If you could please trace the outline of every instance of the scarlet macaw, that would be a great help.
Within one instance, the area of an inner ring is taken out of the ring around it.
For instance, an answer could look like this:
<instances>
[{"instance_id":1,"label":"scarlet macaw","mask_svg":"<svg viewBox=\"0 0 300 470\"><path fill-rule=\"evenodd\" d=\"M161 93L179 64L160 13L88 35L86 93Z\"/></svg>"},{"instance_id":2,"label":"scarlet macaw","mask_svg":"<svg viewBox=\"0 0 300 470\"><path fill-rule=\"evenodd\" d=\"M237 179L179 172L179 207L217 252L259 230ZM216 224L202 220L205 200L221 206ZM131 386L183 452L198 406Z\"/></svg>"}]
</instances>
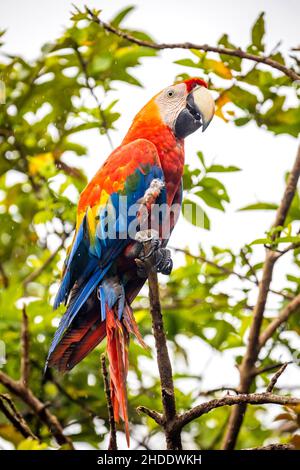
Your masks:
<instances>
[{"instance_id":1,"label":"scarlet macaw","mask_svg":"<svg viewBox=\"0 0 300 470\"><path fill-rule=\"evenodd\" d=\"M46 366L54 367L63 372L70 370L107 336L107 351L110 365L111 391L115 417L118 422L119 416L125 421L126 435L129 441L126 392L127 356L130 331L143 343L132 313L131 305L147 278L147 268L143 269L142 241L144 235L141 229L135 238L129 233L128 224L135 222L138 229L140 224L140 201L144 202L150 211L153 203L161 204L166 203L169 208L175 203L181 204L184 161L184 138L201 127L204 132L214 115L214 102L205 82L198 78L191 78L167 87L151 99L136 116L121 145L114 150L81 194L78 207L76 230L72 244L65 261L62 280L54 304L55 309L63 302L68 306L56 332L49 351ZM158 271L168 275L173 267L169 252L165 247L168 240L160 235L166 219L160 217L157 222L159 234L158 240L153 236L153 246L151 262ZM105 231L108 225L114 226L116 236L109 237ZM127 201L126 211L121 203L121 196L125 196ZM170 222L172 230L176 220L176 215ZM130 207L136 208L130 213Z\"/></svg>"}]
</instances>

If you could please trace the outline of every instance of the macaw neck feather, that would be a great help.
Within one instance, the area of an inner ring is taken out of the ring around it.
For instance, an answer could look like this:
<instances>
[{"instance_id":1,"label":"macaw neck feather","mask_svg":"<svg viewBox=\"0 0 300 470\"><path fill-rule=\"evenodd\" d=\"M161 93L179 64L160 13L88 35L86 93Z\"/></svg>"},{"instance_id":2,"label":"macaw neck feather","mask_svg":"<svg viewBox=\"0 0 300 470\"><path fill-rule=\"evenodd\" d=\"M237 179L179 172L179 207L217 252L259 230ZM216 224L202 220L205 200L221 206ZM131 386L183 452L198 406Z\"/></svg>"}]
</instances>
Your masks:
<instances>
[{"instance_id":1,"label":"macaw neck feather","mask_svg":"<svg viewBox=\"0 0 300 470\"><path fill-rule=\"evenodd\" d=\"M173 132L161 119L156 103L152 100L137 114L131 126L122 143L126 144L140 138L146 139L150 141L156 146L165 178L167 189L167 195L168 203L171 203L180 183L183 174L184 158L184 145L183 140L177 140Z\"/></svg>"}]
</instances>

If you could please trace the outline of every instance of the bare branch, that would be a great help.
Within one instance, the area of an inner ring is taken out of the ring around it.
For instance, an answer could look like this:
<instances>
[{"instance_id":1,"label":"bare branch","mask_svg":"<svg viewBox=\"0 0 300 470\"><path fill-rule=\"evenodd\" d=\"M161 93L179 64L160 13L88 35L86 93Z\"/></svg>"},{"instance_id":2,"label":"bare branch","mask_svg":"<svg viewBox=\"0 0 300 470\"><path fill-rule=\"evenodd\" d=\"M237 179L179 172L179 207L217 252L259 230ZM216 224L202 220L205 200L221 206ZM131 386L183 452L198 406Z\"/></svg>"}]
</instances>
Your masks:
<instances>
[{"instance_id":1,"label":"bare branch","mask_svg":"<svg viewBox=\"0 0 300 470\"><path fill-rule=\"evenodd\" d=\"M295 446L291 444L270 444L268 445L259 447L244 449L241 450L250 451L263 451L282 450L295 450Z\"/></svg>"},{"instance_id":2,"label":"bare branch","mask_svg":"<svg viewBox=\"0 0 300 470\"><path fill-rule=\"evenodd\" d=\"M69 437L64 435L62 427L56 416L51 413L47 407L47 405L37 398L27 385L29 376L29 365L27 361L29 354L28 326L26 312L23 310L23 319L21 337L22 345L21 368L21 376L20 380L15 380L0 370L0 383L10 392L22 400L49 429L51 433L59 445L68 445L69 449L73 449L73 445L71 440Z\"/></svg>"},{"instance_id":3,"label":"bare branch","mask_svg":"<svg viewBox=\"0 0 300 470\"><path fill-rule=\"evenodd\" d=\"M294 405L300 404L300 398L287 397L266 393L256 394L251 394L227 395L224 397L219 399L215 399L201 404L193 408L178 416L176 425L181 429L192 421L213 410L220 407L247 404L257 405L262 404Z\"/></svg>"},{"instance_id":4,"label":"bare branch","mask_svg":"<svg viewBox=\"0 0 300 470\"><path fill-rule=\"evenodd\" d=\"M292 314L300 308L300 293L279 313L278 317L274 318L264 331L260 334L259 339L259 344L260 350L266 343L273 335L280 326L287 321Z\"/></svg>"},{"instance_id":5,"label":"bare branch","mask_svg":"<svg viewBox=\"0 0 300 470\"><path fill-rule=\"evenodd\" d=\"M85 177L83 173L77 168L69 165L64 162L61 160L57 160L55 163L56 166L58 170L61 170L68 175L75 178L80 181L85 181Z\"/></svg>"},{"instance_id":6,"label":"bare branch","mask_svg":"<svg viewBox=\"0 0 300 470\"><path fill-rule=\"evenodd\" d=\"M73 448L73 444L69 437L64 435L62 427L55 415L52 414L43 402L40 401L33 393L30 389L24 387L19 381L15 381L6 374L0 371L0 383L4 386L12 393L19 398L32 409L32 410L41 421L46 424L54 438L55 438L58 444L61 445L67 444L71 448Z\"/></svg>"},{"instance_id":7,"label":"bare branch","mask_svg":"<svg viewBox=\"0 0 300 470\"><path fill-rule=\"evenodd\" d=\"M191 49L200 50L204 52L214 52L220 54L237 57L264 64L280 71L290 78L293 81L300 80L300 76L293 69L289 68L273 59L269 57L254 55L239 49L233 49L222 47L212 46L205 44L201 45L189 42L181 43L156 43L139 39L126 32L114 27L114 26L103 21L86 6L85 8L90 20L102 26L105 30L142 47L146 47L157 50L170 49Z\"/></svg>"},{"instance_id":8,"label":"bare branch","mask_svg":"<svg viewBox=\"0 0 300 470\"><path fill-rule=\"evenodd\" d=\"M288 365L288 363L286 363L281 366L281 367L272 378L266 390L267 393L272 393L275 386L279 378L285 370Z\"/></svg>"},{"instance_id":9,"label":"bare branch","mask_svg":"<svg viewBox=\"0 0 300 470\"><path fill-rule=\"evenodd\" d=\"M255 374L255 376L257 376L264 373L272 371L281 367L285 364L289 364L293 362L291 361L284 363L280 363L272 364L262 368L258 369L256 369Z\"/></svg>"},{"instance_id":10,"label":"bare branch","mask_svg":"<svg viewBox=\"0 0 300 470\"><path fill-rule=\"evenodd\" d=\"M29 340L28 321L28 317L26 311L25 304L22 309L21 344L21 379L20 377L21 382L24 387L28 387L29 375L30 368L29 349Z\"/></svg>"},{"instance_id":11,"label":"bare branch","mask_svg":"<svg viewBox=\"0 0 300 470\"><path fill-rule=\"evenodd\" d=\"M164 330L163 320L159 295L159 291L157 275L156 271L151 270L148 276L150 308L151 317L157 355L157 360L160 378L162 399L164 413L163 414L163 419L165 428L165 432L167 444L167 449L177 450L181 450L182 447L180 435L168 430L168 426L176 419L176 406L171 364L168 351L166 337ZM144 245L145 256L149 251L151 248L147 242Z\"/></svg>"},{"instance_id":12,"label":"bare branch","mask_svg":"<svg viewBox=\"0 0 300 470\"><path fill-rule=\"evenodd\" d=\"M222 392L226 391L228 392L230 391L236 393L234 394L239 394L238 390L235 388L228 386L230 387L222 386L224 387L220 387L206 391L202 392L199 393L199 396L209 396L222 391Z\"/></svg>"},{"instance_id":13,"label":"bare branch","mask_svg":"<svg viewBox=\"0 0 300 470\"><path fill-rule=\"evenodd\" d=\"M8 394L0 394L0 409L8 420L10 421L16 430L25 438L31 438L37 440L38 439L33 433L27 424L23 417L18 411L11 398Z\"/></svg>"},{"instance_id":14,"label":"bare branch","mask_svg":"<svg viewBox=\"0 0 300 470\"><path fill-rule=\"evenodd\" d=\"M163 426L163 416L159 413L144 406L138 406L136 410L140 415L141 413L145 414L151 418L158 424L162 426Z\"/></svg>"},{"instance_id":15,"label":"bare branch","mask_svg":"<svg viewBox=\"0 0 300 470\"><path fill-rule=\"evenodd\" d=\"M266 254L263 268L262 279L259 285L257 302L253 311L253 319L250 328L249 337L245 355L239 368L240 378L239 391L242 393L248 393L254 377L253 372L260 351L261 345L259 338L267 300L270 289L273 273L274 266L278 256L276 252L266 249ZM273 228L282 227L284 224L293 199L295 195L300 174L300 146L299 146L294 164L289 176L282 200L277 210L275 220L272 226ZM239 431L243 421L243 417L246 409L246 403L234 408L229 419L228 428L223 441L223 449L229 450L234 448ZM280 235L280 231L273 232L272 239L274 242ZM290 302L293 304L298 302L297 297Z\"/></svg>"},{"instance_id":16,"label":"bare branch","mask_svg":"<svg viewBox=\"0 0 300 470\"><path fill-rule=\"evenodd\" d=\"M113 406L111 398L111 393L106 362L105 354L101 354L101 369L103 377L104 383L104 388L106 397L108 413L110 433L110 436L108 450L118 450L117 441L116 430L116 426L114 418L114 413Z\"/></svg>"},{"instance_id":17,"label":"bare branch","mask_svg":"<svg viewBox=\"0 0 300 470\"><path fill-rule=\"evenodd\" d=\"M105 129L105 133L111 149L113 149L113 143L111 139L105 115L100 102L95 92L94 88L91 84L90 82L90 78L88 73L87 64L79 49L78 45L74 42L74 49L78 58L79 62L85 78L86 86L89 90L98 108L99 113L103 128Z\"/></svg>"},{"instance_id":18,"label":"bare branch","mask_svg":"<svg viewBox=\"0 0 300 470\"><path fill-rule=\"evenodd\" d=\"M52 262L55 258L59 251L63 248L66 237L64 233L61 238L61 242L59 245L40 267L34 271L29 274L23 281L23 287L26 288L29 283L32 282L39 277L42 273Z\"/></svg>"}]
</instances>

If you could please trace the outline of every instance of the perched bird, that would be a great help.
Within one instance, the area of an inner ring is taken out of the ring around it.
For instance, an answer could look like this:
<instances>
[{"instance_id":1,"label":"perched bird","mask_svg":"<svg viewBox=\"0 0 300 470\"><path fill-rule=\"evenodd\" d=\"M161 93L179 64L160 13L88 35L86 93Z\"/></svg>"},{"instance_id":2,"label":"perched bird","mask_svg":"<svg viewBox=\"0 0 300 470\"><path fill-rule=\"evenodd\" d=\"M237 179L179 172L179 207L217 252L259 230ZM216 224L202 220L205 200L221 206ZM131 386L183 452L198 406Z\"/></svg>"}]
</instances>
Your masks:
<instances>
[{"instance_id":1,"label":"perched bird","mask_svg":"<svg viewBox=\"0 0 300 470\"><path fill-rule=\"evenodd\" d=\"M180 208L182 194L182 178L184 166L184 138L201 127L204 132L214 115L214 102L205 82L198 78L191 78L167 87L151 99L136 116L121 145L114 150L81 194L78 206L76 229L73 240L65 261L62 279L54 304L55 309L63 302L68 306L56 332L49 351L46 367L54 367L63 372L70 370L107 336L107 352L110 366L111 392L115 418L117 422L120 416L124 421L127 439L129 441L126 386L126 378L128 367L128 350L129 334L133 333L143 345L142 339L133 316L131 305L145 282L150 268L167 275L171 272L172 262L169 251L165 248L169 237L178 217L178 211L168 215L165 209L177 204ZM145 257L144 240L150 241L151 249ZM154 204L165 208L159 215L154 214ZM144 230L143 226L150 221L157 229ZM164 230L169 223L168 230Z\"/></svg>"}]
</instances>

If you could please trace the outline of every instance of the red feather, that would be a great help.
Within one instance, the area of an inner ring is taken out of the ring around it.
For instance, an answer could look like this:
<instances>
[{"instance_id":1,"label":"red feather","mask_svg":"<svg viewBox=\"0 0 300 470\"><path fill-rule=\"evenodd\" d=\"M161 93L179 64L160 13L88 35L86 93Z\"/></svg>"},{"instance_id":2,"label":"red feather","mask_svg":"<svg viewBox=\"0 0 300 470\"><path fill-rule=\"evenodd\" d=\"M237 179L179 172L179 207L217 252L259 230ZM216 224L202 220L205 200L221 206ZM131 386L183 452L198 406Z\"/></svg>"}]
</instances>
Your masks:
<instances>
[{"instance_id":1,"label":"red feather","mask_svg":"<svg viewBox=\"0 0 300 470\"><path fill-rule=\"evenodd\" d=\"M128 353L129 335L127 330L115 315L114 311L106 307L106 321L107 343L107 352L109 361L109 365L111 389L111 395L114 413L114 418L116 422L119 422L119 417L121 417L125 424L125 433L128 446L130 445L129 428L128 420L127 403L126 379L128 368Z\"/></svg>"},{"instance_id":2,"label":"red feather","mask_svg":"<svg viewBox=\"0 0 300 470\"><path fill-rule=\"evenodd\" d=\"M193 90L197 85L203 86L207 88L208 88L208 86L207 84L204 80L199 78L194 77L192 78L191 78L184 80L185 85L186 83L187 91L189 92Z\"/></svg>"}]
</instances>

